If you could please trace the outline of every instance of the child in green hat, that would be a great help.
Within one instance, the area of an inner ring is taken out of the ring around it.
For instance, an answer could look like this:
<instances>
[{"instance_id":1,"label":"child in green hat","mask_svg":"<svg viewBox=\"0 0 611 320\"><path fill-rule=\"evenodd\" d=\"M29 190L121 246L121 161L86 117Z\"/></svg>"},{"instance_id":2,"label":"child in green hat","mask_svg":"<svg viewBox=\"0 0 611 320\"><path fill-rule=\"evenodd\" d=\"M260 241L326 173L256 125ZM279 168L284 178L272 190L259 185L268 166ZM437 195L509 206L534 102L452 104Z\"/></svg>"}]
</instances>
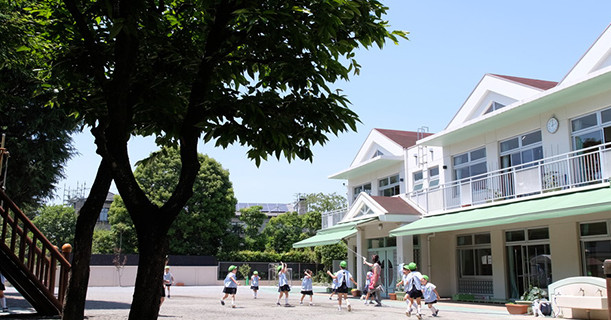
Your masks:
<instances>
[{"instance_id":1,"label":"child in green hat","mask_svg":"<svg viewBox=\"0 0 611 320\"><path fill-rule=\"evenodd\" d=\"M255 300L257 297L257 293L259 289L259 282L260 278L258 275L258 271L254 271L252 276L251 277L251 290L253 290L253 296Z\"/></svg>"},{"instance_id":2,"label":"child in green hat","mask_svg":"<svg viewBox=\"0 0 611 320\"><path fill-rule=\"evenodd\" d=\"M278 279L279 281L278 285L279 287L278 292L280 293L277 301L277 305L280 306L280 300L284 294L285 296L285 306L290 306L290 304L288 303L290 287L286 276L287 269L287 265L285 263L281 262L280 261L280 265L277 267L278 275Z\"/></svg>"},{"instance_id":3,"label":"child in green hat","mask_svg":"<svg viewBox=\"0 0 611 320\"><path fill-rule=\"evenodd\" d=\"M231 307L235 309L235 295L237 292L237 288L240 284L236 281L237 267L238 266L232 265L228 269L228 273L224 281L224 286L223 293L225 293L224 297L220 301L221 305L225 305L224 300L231 294Z\"/></svg>"},{"instance_id":4,"label":"child in green hat","mask_svg":"<svg viewBox=\"0 0 611 320\"><path fill-rule=\"evenodd\" d=\"M327 272L333 279L337 279L339 286L337 289L338 299L338 310L342 311L341 310L342 303L342 299L346 300L347 309L350 313L352 307L347 299L347 294L349 289L352 288L352 282L358 287L357 282L353 278L350 272L346 270L347 266L347 261L340 261L340 269L335 275L328 271Z\"/></svg>"}]
</instances>

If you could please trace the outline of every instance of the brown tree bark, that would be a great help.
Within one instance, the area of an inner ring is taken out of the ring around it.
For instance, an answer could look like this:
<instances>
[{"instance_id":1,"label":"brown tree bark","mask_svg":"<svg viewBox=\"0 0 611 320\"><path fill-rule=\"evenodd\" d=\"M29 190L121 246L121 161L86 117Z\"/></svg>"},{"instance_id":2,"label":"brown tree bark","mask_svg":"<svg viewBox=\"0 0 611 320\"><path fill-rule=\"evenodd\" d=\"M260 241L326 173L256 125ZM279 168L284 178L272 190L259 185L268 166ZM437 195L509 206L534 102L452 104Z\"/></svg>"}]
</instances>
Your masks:
<instances>
[{"instance_id":1,"label":"brown tree bark","mask_svg":"<svg viewBox=\"0 0 611 320\"><path fill-rule=\"evenodd\" d=\"M105 161L101 161L93 184L88 197L80 211L77 220L75 235L71 273L62 316L62 320L82 320L84 317L85 304L90 272L90 266L92 241L94 228L108 193L112 180L111 170Z\"/></svg>"}]
</instances>

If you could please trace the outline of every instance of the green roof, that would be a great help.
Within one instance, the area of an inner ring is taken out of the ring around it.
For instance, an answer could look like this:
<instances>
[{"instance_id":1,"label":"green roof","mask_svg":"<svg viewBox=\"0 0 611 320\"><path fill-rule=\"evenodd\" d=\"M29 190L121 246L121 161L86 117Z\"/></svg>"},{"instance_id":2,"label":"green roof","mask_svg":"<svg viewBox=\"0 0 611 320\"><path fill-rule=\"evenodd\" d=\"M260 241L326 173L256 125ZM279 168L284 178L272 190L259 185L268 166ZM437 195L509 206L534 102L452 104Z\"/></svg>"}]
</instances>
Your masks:
<instances>
[{"instance_id":1,"label":"green roof","mask_svg":"<svg viewBox=\"0 0 611 320\"><path fill-rule=\"evenodd\" d=\"M357 225L365 223L374 219L369 217L369 219L365 219L338 224L326 229L319 230L315 236L300 241L293 244L293 248L297 248L310 247L324 245L337 244L345 238L349 237L357 233Z\"/></svg>"},{"instance_id":2,"label":"green roof","mask_svg":"<svg viewBox=\"0 0 611 320\"><path fill-rule=\"evenodd\" d=\"M523 222L557 218L607 211L611 211L611 188L601 188L592 190L556 195L544 198L540 198L501 205L446 214L427 216L421 219L390 231L390 236L397 236L412 235L477 228Z\"/></svg>"}]
</instances>

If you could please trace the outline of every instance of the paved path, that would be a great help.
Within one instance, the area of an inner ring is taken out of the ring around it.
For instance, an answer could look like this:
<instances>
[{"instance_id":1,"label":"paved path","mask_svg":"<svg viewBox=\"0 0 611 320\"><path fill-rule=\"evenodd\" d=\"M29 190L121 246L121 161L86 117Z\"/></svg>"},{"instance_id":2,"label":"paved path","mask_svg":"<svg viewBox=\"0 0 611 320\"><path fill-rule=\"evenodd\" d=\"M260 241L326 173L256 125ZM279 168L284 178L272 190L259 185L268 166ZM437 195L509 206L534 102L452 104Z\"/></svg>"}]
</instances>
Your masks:
<instances>
[{"instance_id":1,"label":"paved path","mask_svg":"<svg viewBox=\"0 0 611 320\"><path fill-rule=\"evenodd\" d=\"M222 287L215 286L201 287L188 287L172 287L172 295L161 307L159 319L220 319L224 320L253 319L294 319L298 320L321 319L379 320L390 319L408 319L405 313L406 303L398 301L383 300L384 307L378 308L368 305L364 305L362 300L350 299L352 306L352 312L348 312L345 308L340 312L337 308L337 300L330 301L327 294L314 293L314 306L299 305L300 294L298 287L294 287L289 300L292 307L276 306L277 292L275 287L262 287L256 300L252 296L251 290L244 286L239 288L236 297L236 308L231 309L229 299L224 307L220 303ZM88 298L85 315L87 319L98 320L127 319L134 287L93 287L88 289ZM437 304L440 310L438 319L476 320L481 319L532 319L532 316L523 316L509 315L503 305L479 305L442 302ZM0 319L40 319L35 316L30 316L34 311L12 287L6 291L11 314L0 313ZM425 320L434 319L427 307L423 307ZM322 288L315 288L315 292L322 291ZM416 320L415 315L410 318Z\"/></svg>"}]
</instances>

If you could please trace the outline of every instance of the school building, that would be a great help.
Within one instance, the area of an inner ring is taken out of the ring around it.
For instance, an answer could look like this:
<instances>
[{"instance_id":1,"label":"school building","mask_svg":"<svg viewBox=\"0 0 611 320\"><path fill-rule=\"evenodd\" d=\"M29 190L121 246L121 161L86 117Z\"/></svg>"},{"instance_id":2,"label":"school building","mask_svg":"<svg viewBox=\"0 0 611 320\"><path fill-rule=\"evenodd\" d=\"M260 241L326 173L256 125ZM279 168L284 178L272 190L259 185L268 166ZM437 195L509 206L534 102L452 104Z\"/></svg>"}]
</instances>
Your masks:
<instances>
[{"instance_id":1,"label":"school building","mask_svg":"<svg viewBox=\"0 0 611 320\"><path fill-rule=\"evenodd\" d=\"M372 130L348 168L329 177L348 181L349 209L323 214L322 228L314 237L295 243L294 247L322 245L347 241L349 269L357 274L359 283L363 283L366 270L359 256L380 255L387 292L393 292L401 263L415 261L421 272L430 276L443 297L461 293L472 294L481 299L516 299L530 286L545 288L552 282L572 276L603 276L603 260L611 258L611 67L611 28L608 27L561 81L555 82L492 74L485 74L444 130L432 135L420 129L416 132L379 129Z\"/></svg>"}]
</instances>

